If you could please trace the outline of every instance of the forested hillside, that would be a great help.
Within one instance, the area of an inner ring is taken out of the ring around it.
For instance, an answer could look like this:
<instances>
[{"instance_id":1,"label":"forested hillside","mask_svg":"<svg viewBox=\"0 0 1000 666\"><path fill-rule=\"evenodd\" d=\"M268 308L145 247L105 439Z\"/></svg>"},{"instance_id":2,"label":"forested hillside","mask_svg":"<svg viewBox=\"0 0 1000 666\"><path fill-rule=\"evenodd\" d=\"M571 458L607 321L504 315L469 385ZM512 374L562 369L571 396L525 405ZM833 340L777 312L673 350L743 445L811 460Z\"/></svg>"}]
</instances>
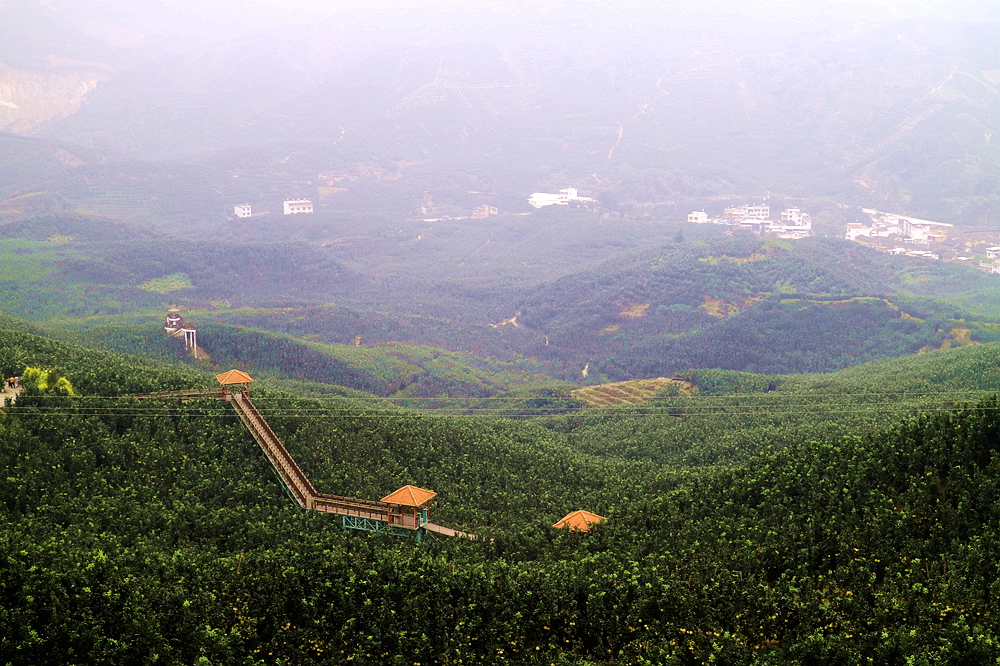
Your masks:
<instances>
[{"instance_id":1,"label":"forested hillside","mask_svg":"<svg viewBox=\"0 0 1000 666\"><path fill-rule=\"evenodd\" d=\"M669 385L656 396L637 405L622 404L612 408L586 409L580 401L569 401L566 389L511 397L509 409L539 416L538 422L569 437L581 451L684 468L747 461L802 441L816 441L883 429L916 413L951 409L957 403L986 397L1000 389L1000 346L991 343L863 364L837 372L794 375L766 375L703 369L687 373L684 378L695 390L680 391Z\"/></svg>"},{"instance_id":2,"label":"forested hillside","mask_svg":"<svg viewBox=\"0 0 1000 666\"><path fill-rule=\"evenodd\" d=\"M411 386L415 397L486 397L515 386L554 380L589 383L672 375L703 367L769 373L822 372L938 348L996 340L1000 334L999 279L965 266L881 254L846 241L818 238L791 241L721 237L714 225L611 225L586 213L549 214L545 226L497 221L478 229L423 224L362 242L318 243L303 238L274 242L178 240L108 219L73 215L42 216L0 227L0 308L62 337L117 351L135 351L161 359L177 359L176 351L156 336L165 309L178 305L202 331L201 347L222 364L244 364L258 372L285 372L288 378L334 383L387 396Z\"/></svg>"},{"instance_id":3,"label":"forested hillside","mask_svg":"<svg viewBox=\"0 0 1000 666\"><path fill-rule=\"evenodd\" d=\"M907 659L985 665L1000 657L994 630L997 607L995 558L999 423L997 401L951 402L957 389L996 389L994 345L921 355L922 375L894 361L843 375L787 378L718 373L699 377L708 394L740 400L708 410L722 414L788 390L804 415L807 396L868 390L873 417L888 391L938 413L927 416L890 415L892 427L857 421L851 434L818 439L789 438L729 466L684 467L622 451L596 452L545 423L422 416L353 399L305 400L286 393L256 391L254 400L320 490L374 498L408 482L438 491L434 519L476 532L479 540L414 541L344 534L329 516L301 513L284 494L263 456L227 404L217 401L159 404L128 399L133 391L210 385L211 376L58 343L27 333L3 332L4 372L40 364L71 381L76 397L28 382L21 396L0 415L0 507L5 525L0 563L0 660L43 664L106 660L193 663L572 663L905 663ZM549 528L561 514L584 507L608 518L588 535ZM667 434L654 448L692 437ZM682 424L699 416L680 412L670 418ZM732 426L718 421L716 434Z\"/></svg>"},{"instance_id":4,"label":"forested hillside","mask_svg":"<svg viewBox=\"0 0 1000 666\"><path fill-rule=\"evenodd\" d=\"M966 322L964 307L973 307L991 319L997 317L994 278L967 267L887 257L845 241L815 238L792 243L748 238L682 244L633 253L538 288L520 304L522 324L547 336L547 346L536 349L541 358L558 358L591 364L590 371L618 379L667 375L701 367L770 373L825 372L880 358L902 356L941 346L956 327L972 327L972 339L992 339L992 326ZM965 296L976 292L975 305Z\"/></svg>"},{"instance_id":5,"label":"forested hillside","mask_svg":"<svg viewBox=\"0 0 1000 666\"><path fill-rule=\"evenodd\" d=\"M0 664L393 665L972 665L1000 664L1000 276L975 270L1000 218L1000 38L993 7L870 4L812 12L790 4L538 3L441 10L371 7L315 15L270 4L0 0L0 379L22 377L0 397ZM434 492L430 528L405 537L348 530L340 515L300 510L254 438L270 428L319 493L373 501L409 484ZM840 239L849 223L869 220L863 206L952 224L955 264L882 253ZM777 241L726 225L684 223L692 209L719 216L728 206L756 203L808 212L817 237ZM214 399L218 372L248 371L253 404ZM531 208L529 194L579 188L579 205ZM168 308L199 333L194 351L163 332ZM577 509L599 516L585 532L552 526ZM283 202L301 197L315 204L312 214L283 215ZM255 436L243 423L250 408L260 414Z\"/></svg>"}]
</instances>

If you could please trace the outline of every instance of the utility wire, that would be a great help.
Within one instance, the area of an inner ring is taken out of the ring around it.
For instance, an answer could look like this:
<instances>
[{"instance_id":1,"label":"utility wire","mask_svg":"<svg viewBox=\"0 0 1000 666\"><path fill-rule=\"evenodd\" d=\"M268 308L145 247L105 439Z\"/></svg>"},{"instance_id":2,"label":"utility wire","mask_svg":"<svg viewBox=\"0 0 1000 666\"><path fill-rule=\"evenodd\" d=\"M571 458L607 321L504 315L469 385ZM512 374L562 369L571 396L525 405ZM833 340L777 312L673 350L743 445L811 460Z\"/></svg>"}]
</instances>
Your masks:
<instances>
[{"instance_id":1,"label":"utility wire","mask_svg":"<svg viewBox=\"0 0 1000 666\"><path fill-rule=\"evenodd\" d=\"M297 410L293 411L261 410L262 415L273 418L323 420L344 419L368 419L372 420L409 419L417 417L464 418L476 418L488 416L510 416L511 412L504 410L492 410L488 411L466 410L462 413L450 413L440 410L429 412L415 412L367 414L348 411L332 412L325 411L306 413ZM166 412L162 411L86 410L67 410L63 408L34 408L36 413L52 416L109 416L155 418L221 418L233 416L232 412L221 410L209 412L178 411ZM842 414L870 414L875 415L907 411L921 413L955 411L957 406L944 406L902 404L898 405L882 405L878 408L858 409L832 409L816 410L800 409L776 411L772 409L765 410L767 416L796 416ZM716 411L675 412L662 410L620 414L629 417L649 417L653 416L688 417L721 415L728 416L740 416L761 415L761 409L720 409ZM961 410L979 412L1000 411L1000 407L987 407L971 405L962 405ZM578 414L559 411L550 414L570 416L605 416L599 413ZM15 412L19 415L29 416L33 413L26 410ZM532 414L532 416L543 416L546 414Z\"/></svg>"},{"instance_id":2,"label":"utility wire","mask_svg":"<svg viewBox=\"0 0 1000 666\"><path fill-rule=\"evenodd\" d=\"M662 401L667 399L686 400L767 399L782 399L786 397L820 398L831 397L841 398L848 397L883 397L928 396L937 397L953 395L967 395L978 392L1000 392L999 386L995 388L974 388L926 391L876 391L816 393L804 391L795 391L756 392L723 394L701 394L670 396L654 396L648 400ZM507 396L471 397L343 396L319 397L265 397L260 399L270 402L293 401L342 401L367 402L403 401L454 402L513 401L559 399L578 399L571 396ZM70 396L74 400L98 399L139 400L174 400L180 397L168 395L158 396L156 391L141 398L137 398L133 395L96 395ZM34 395L31 399L67 399L68 396L48 395ZM187 400L198 400L198 396L183 396Z\"/></svg>"}]
</instances>

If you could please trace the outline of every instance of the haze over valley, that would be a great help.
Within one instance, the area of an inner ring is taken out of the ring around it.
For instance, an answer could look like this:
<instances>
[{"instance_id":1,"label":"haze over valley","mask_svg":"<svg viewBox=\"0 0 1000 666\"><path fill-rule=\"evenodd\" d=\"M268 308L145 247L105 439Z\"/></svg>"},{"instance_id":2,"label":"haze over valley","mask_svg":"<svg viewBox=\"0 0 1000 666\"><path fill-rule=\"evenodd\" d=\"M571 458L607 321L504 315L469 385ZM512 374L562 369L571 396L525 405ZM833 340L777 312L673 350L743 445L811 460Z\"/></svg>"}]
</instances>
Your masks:
<instances>
[{"instance_id":1,"label":"haze over valley","mask_svg":"<svg viewBox=\"0 0 1000 666\"><path fill-rule=\"evenodd\" d=\"M664 3L640 2L410 3L116 2L0 1L0 370L6 383L0 423L0 509L9 528L0 540L0 663L153 662L216 664L702 664L996 663L1000 656L996 618L1000 315L1000 15L994 3Z\"/></svg>"}]
</instances>

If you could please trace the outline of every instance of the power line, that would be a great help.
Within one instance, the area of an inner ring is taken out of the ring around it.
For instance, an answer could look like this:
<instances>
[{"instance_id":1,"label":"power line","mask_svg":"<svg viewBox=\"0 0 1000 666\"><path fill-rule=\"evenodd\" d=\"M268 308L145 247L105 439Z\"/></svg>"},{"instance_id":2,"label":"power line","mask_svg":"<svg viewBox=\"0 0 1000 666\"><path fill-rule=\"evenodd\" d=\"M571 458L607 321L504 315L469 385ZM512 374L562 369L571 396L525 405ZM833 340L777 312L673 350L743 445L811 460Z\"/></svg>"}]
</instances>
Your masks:
<instances>
[{"instance_id":1,"label":"power line","mask_svg":"<svg viewBox=\"0 0 1000 666\"><path fill-rule=\"evenodd\" d=\"M466 410L462 413L448 413L443 410L436 410L432 412L407 412L361 413L346 410L332 412L324 410L265 410L261 412L273 418L326 420L339 419L367 419L376 420L424 418L428 417L449 418L473 418L491 416L512 416L507 410ZM52 416L106 416L160 418L217 418L233 416L228 410L206 411L197 412L184 410L170 411L135 410L129 411L117 409L98 410L94 409L67 410L63 407L44 408L34 407L37 413ZM883 405L879 408L857 409L836 409L814 410L803 409L776 411L767 409L764 414L770 416L804 416L816 414L881 414L903 412L914 412L925 413L954 411L960 407L954 405L944 406L901 404L891 406ZM680 412L663 410L616 414L609 416L643 417L654 416L676 417L761 415L761 409L743 409L736 410ZM990 407L971 405L961 405L960 410L983 412L1000 411L1000 406ZM549 413L568 416L606 416L600 413L568 413L560 410ZM30 416L31 412L18 410L15 414Z\"/></svg>"},{"instance_id":2,"label":"power line","mask_svg":"<svg viewBox=\"0 0 1000 666\"><path fill-rule=\"evenodd\" d=\"M759 392L724 394L699 394L675 396L657 396L650 398L648 402L671 399L680 400L698 400L783 399L787 397L817 398L874 397L894 397L923 396L938 397L954 395L967 396L971 393L983 392L990 393L1000 391L1000 387L992 388L972 388L926 391L877 391L820 393L804 392ZM270 396L259 398L270 402L291 401L345 401L364 402L407 401L447 402L519 401L556 399L583 400L570 396L501 396L479 397L373 396L343 396L295 397ZM29 397L35 399L68 399L79 400L92 399L143 400L177 400L174 396L166 395L159 397L154 393L139 399L133 395L88 395L78 396L34 395ZM188 401L198 398L186 397Z\"/></svg>"}]
</instances>

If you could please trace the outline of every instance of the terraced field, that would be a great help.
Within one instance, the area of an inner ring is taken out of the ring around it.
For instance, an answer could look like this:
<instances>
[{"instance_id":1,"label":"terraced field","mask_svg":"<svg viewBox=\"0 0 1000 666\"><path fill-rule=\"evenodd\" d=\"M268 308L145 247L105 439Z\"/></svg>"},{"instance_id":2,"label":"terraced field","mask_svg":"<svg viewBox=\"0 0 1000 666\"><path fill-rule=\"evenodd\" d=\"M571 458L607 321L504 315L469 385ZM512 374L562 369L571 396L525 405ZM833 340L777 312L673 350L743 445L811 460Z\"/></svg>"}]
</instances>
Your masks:
<instances>
[{"instance_id":1,"label":"terraced field","mask_svg":"<svg viewBox=\"0 0 1000 666\"><path fill-rule=\"evenodd\" d=\"M659 395L675 391L681 394L690 394L697 391L697 386L687 381L668 377L632 380L586 387L572 391L571 395L576 398L582 400L595 407L608 407L625 404L635 405L644 403Z\"/></svg>"}]
</instances>

